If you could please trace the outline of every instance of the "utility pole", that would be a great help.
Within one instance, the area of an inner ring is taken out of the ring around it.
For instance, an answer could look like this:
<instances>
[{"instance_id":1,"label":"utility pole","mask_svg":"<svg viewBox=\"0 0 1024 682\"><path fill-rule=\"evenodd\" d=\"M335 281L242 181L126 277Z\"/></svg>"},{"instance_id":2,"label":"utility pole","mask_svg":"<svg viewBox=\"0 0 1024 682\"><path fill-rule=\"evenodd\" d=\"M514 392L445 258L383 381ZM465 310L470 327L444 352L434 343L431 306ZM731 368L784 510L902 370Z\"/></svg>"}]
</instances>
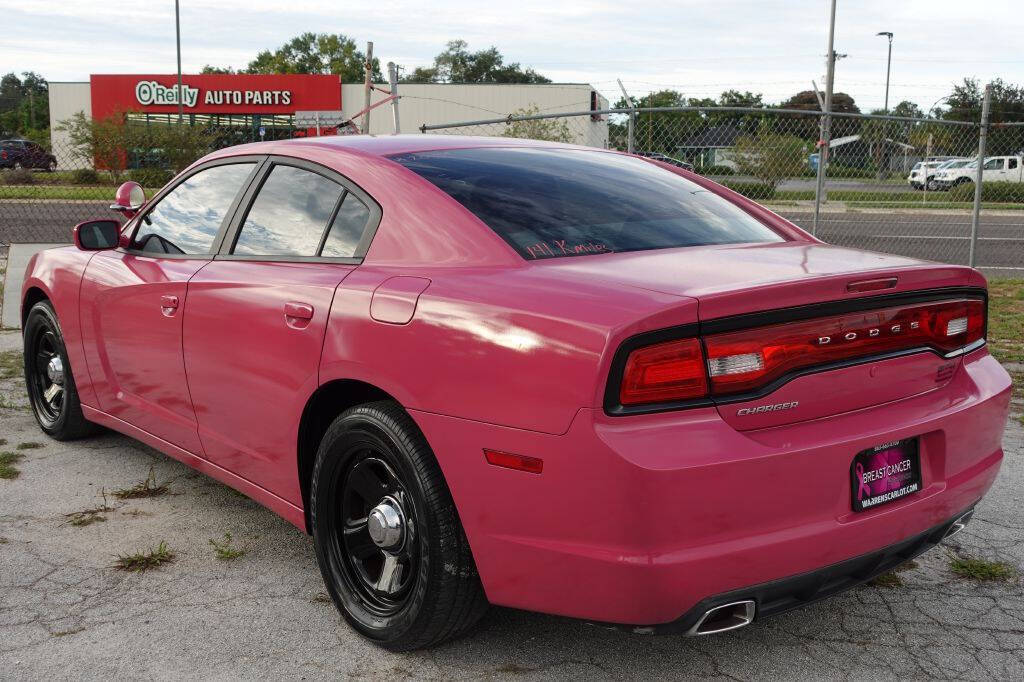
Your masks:
<instances>
[{"instance_id":1,"label":"utility pole","mask_svg":"<svg viewBox=\"0 0 1024 682\"><path fill-rule=\"evenodd\" d=\"M821 203L824 197L824 183L828 159L831 128L831 116L834 81L834 71L836 56L834 49L835 18L836 12L836 0L831 0L830 18L828 38L826 85L822 130L822 139L820 143L816 185L814 218L812 226L812 235L817 233L819 224Z\"/></svg>"},{"instance_id":2,"label":"utility pole","mask_svg":"<svg viewBox=\"0 0 1024 682\"><path fill-rule=\"evenodd\" d=\"M886 80L885 99L884 110L887 115L889 112L888 106L889 96L889 91L891 67L893 33L884 31L876 33L876 36L886 36L888 39L888 50L887 71Z\"/></svg>"},{"instance_id":3,"label":"utility pole","mask_svg":"<svg viewBox=\"0 0 1024 682\"><path fill-rule=\"evenodd\" d=\"M635 125L636 113L634 104L632 99L628 94L621 81L621 79L617 79L618 84L625 100L631 110L628 120L627 127L627 152L631 154L635 151L635 142L634 138L635 132Z\"/></svg>"},{"instance_id":4,"label":"utility pole","mask_svg":"<svg viewBox=\"0 0 1024 682\"><path fill-rule=\"evenodd\" d=\"M989 129L990 105L992 87L989 83L985 89L979 138L979 146L977 167L975 183L975 192L973 208L970 245L969 252L969 265L974 268L976 260L976 248L980 219L980 210L982 198L983 169L985 161L988 127Z\"/></svg>"},{"instance_id":5,"label":"utility pole","mask_svg":"<svg viewBox=\"0 0 1024 682\"><path fill-rule=\"evenodd\" d=\"M400 133L399 107L398 86L398 66L393 62L388 62L390 93L393 98L391 102L393 117L393 131L396 135Z\"/></svg>"},{"instance_id":6,"label":"utility pole","mask_svg":"<svg viewBox=\"0 0 1024 682\"><path fill-rule=\"evenodd\" d=\"M364 112L362 120L362 130L363 134L369 134L371 95L373 84L372 85L373 41L367 43L364 84Z\"/></svg>"},{"instance_id":7,"label":"utility pole","mask_svg":"<svg viewBox=\"0 0 1024 682\"><path fill-rule=\"evenodd\" d=\"M177 92L178 114L178 120L179 126L183 121L182 77L181 60L180 23L179 0L175 0L175 14L176 36L177 64Z\"/></svg>"},{"instance_id":8,"label":"utility pole","mask_svg":"<svg viewBox=\"0 0 1024 682\"><path fill-rule=\"evenodd\" d=\"M35 128L34 105L34 91L31 89L28 90L29 106L29 128Z\"/></svg>"}]
</instances>

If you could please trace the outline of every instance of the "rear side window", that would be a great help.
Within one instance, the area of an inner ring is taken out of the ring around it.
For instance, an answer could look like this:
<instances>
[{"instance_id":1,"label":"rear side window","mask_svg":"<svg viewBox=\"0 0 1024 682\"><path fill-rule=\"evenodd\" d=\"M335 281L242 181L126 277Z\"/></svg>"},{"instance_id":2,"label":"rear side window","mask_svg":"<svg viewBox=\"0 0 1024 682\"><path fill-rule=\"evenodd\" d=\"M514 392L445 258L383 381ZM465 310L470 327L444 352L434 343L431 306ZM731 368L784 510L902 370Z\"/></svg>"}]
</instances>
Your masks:
<instances>
[{"instance_id":1,"label":"rear side window","mask_svg":"<svg viewBox=\"0 0 1024 682\"><path fill-rule=\"evenodd\" d=\"M344 187L319 174L300 168L284 165L275 165L259 191L242 226L233 251L236 255L277 256L316 256L324 233L344 193Z\"/></svg>"},{"instance_id":2,"label":"rear side window","mask_svg":"<svg viewBox=\"0 0 1024 682\"><path fill-rule=\"evenodd\" d=\"M366 228L370 215L368 208L352 194L348 192L337 212L325 241L321 255L325 257L349 257L353 256Z\"/></svg>"},{"instance_id":3,"label":"rear side window","mask_svg":"<svg viewBox=\"0 0 1024 682\"><path fill-rule=\"evenodd\" d=\"M390 157L445 191L496 232L526 259L537 259L715 244L783 241L779 235L735 205L683 177L641 159L606 152L566 149L480 148L414 153Z\"/></svg>"},{"instance_id":4,"label":"rear side window","mask_svg":"<svg viewBox=\"0 0 1024 682\"><path fill-rule=\"evenodd\" d=\"M221 225L239 190L254 168L255 163L239 163L214 166L193 174L174 188L143 216L133 242L133 247L146 253L177 255L201 255L208 254Z\"/></svg>"}]
</instances>

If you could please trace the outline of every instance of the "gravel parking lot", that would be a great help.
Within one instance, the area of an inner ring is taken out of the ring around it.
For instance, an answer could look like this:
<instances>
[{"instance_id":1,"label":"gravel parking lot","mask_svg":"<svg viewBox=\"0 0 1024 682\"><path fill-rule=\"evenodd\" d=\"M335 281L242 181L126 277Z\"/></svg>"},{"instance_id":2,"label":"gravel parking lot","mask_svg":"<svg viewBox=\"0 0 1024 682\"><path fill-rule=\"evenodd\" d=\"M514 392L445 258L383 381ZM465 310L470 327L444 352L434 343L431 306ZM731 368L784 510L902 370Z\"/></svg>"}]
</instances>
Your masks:
<instances>
[{"instance_id":1,"label":"gravel parking lot","mask_svg":"<svg viewBox=\"0 0 1024 682\"><path fill-rule=\"evenodd\" d=\"M57 443L42 436L28 410L20 370L20 333L0 331L0 451L14 454L15 478L0 478L0 679L205 678L543 678L576 679L700 677L746 679L886 679L901 678L1024 679L1024 595L1018 578L985 582L955 574L950 565L955 555L1003 562L1018 572L1024 565L1024 431L1016 416L1008 425L1003 472L966 531L885 581L727 635L696 639L644 636L608 630L566 619L494 608L470 636L432 650L396 656L365 643L344 624L322 588L310 538L241 495L132 440L112 433L77 443ZM148 572L134 573L116 569L117 558L152 550L164 541L173 559ZM126 500L116 496L151 477L151 484Z\"/></svg>"}]
</instances>

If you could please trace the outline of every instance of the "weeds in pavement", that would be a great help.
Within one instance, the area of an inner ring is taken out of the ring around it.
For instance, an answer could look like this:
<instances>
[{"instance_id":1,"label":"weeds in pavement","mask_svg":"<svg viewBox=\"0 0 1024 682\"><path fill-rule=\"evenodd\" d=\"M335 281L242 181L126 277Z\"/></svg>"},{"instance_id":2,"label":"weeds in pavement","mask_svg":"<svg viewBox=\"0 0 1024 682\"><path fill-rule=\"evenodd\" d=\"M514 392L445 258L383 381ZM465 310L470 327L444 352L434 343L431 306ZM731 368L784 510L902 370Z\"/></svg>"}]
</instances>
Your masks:
<instances>
[{"instance_id":1,"label":"weeds in pavement","mask_svg":"<svg viewBox=\"0 0 1024 682\"><path fill-rule=\"evenodd\" d=\"M893 569L894 572L903 572L915 569L919 567L919 564L915 561L911 560L904 563L900 565Z\"/></svg>"},{"instance_id":2,"label":"weeds in pavement","mask_svg":"<svg viewBox=\"0 0 1024 682\"><path fill-rule=\"evenodd\" d=\"M85 630L86 629L83 625L79 627L73 628L66 630L52 632L51 635L54 637L61 637L76 634Z\"/></svg>"},{"instance_id":3,"label":"weeds in pavement","mask_svg":"<svg viewBox=\"0 0 1024 682\"><path fill-rule=\"evenodd\" d=\"M2 438L0 438L0 447L5 446L6 446L8 442L6 439Z\"/></svg>"},{"instance_id":4,"label":"weeds in pavement","mask_svg":"<svg viewBox=\"0 0 1024 682\"><path fill-rule=\"evenodd\" d=\"M152 466L146 479L128 488L119 489L114 491L113 495L119 499L124 500L157 497L167 494L169 490L166 484L157 484L153 468Z\"/></svg>"},{"instance_id":5,"label":"weeds in pavement","mask_svg":"<svg viewBox=\"0 0 1024 682\"><path fill-rule=\"evenodd\" d=\"M173 560L175 556L168 548L165 542L161 541L156 548L144 553L140 552L134 554L118 556L115 566L118 570L133 572L144 572L158 567Z\"/></svg>"},{"instance_id":6,"label":"weeds in pavement","mask_svg":"<svg viewBox=\"0 0 1024 682\"><path fill-rule=\"evenodd\" d=\"M0 544L7 544L9 541L6 539L8 538L0 537Z\"/></svg>"},{"instance_id":7,"label":"weeds in pavement","mask_svg":"<svg viewBox=\"0 0 1024 682\"><path fill-rule=\"evenodd\" d=\"M105 514L115 510L107 504L107 498L105 490L101 490L101 495L103 499L103 504L99 506L89 509L64 515L68 520L65 524L77 527L85 527L97 522L103 522L107 520Z\"/></svg>"},{"instance_id":8,"label":"weeds in pavement","mask_svg":"<svg viewBox=\"0 0 1024 682\"><path fill-rule=\"evenodd\" d=\"M209 539L209 543L214 549L215 554L218 559L224 561L228 561L236 559L242 556L246 553L244 549L238 548L232 546L232 537L229 533L225 533L222 541L217 541L213 539Z\"/></svg>"},{"instance_id":9,"label":"weeds in pavement","mask_svg":"<svg viewBox=\"0 0 1024 682\"><path fill-rule=\"evenodd\" d=\"M0 352L0 380L13 379L23 376L23 356L21 351L15 350Z\"/></svg>"},{"instance_id":10,"label":"weeds in pavement","mask_svg":"<svg viewBox=\"0 0 1024 682\"><path fill-rule=\"evenodd\" d=\"M867 582L868 586L877 587L894 588L903 586L903 580L896 572L891 571L880 575Z\"/></svg>"},{"instance_id":11,"label":"weeds in pavement","mask_svg":"<svg viewBox=\"0 0 1024 682\"><path fill-rule=\"evenodd\" d=\"M4 479L11 480L17 478L20 474L20 470L14 465L24 458L24 455L14 452L0 452L0 479Z\"/></svg>"},{"instance_id":12,"label":"weeds in pavement","mask_svg":"<svg viewBox=\"0 0 1024 682\"><path fill-rule=\"evenodd\" d=\"M44 447L44 444L39 442L30 441L28 442L23 442L19 443L16 447L17 450L27 450L36 449Z\"/></svg>"},{"instance_id":13,"label":"weeds in pavement","mask_svg":"<svg viewBox=\"0 0 1024 682\"><path fill-rule=\"evenodd\" d=\"M949 563L951 570L958 576L978 581L987 582L1006 581L1015 577L1017 573L1015 568L1006 562L998 561L990 561L978 558L954 556Z\"/></svg>"}]
</instances>

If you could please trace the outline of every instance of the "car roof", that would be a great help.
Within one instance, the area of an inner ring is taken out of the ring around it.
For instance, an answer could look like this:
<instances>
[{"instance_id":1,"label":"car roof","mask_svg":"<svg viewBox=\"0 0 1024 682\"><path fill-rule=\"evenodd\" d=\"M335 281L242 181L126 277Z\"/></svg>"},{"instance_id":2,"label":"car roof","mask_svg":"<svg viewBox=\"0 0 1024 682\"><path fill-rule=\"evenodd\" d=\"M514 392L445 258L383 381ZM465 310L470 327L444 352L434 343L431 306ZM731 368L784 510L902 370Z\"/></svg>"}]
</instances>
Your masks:
<instances>
[{"instance_id":1,"label":"car roof","mask_svg":"<svg viewBox=\"0 0 1024 682\"><path fill-rule=\"evenodd\" d=\"M595 151L604 151L597 148L563 143L507 137L492 137L453 135L402 134L380 136L366 135L325 136L246 144L229 147L213 153L208 158L245 154L286 154L293 153L301 156L303 150L317 149L381 157L400 154L451 149L494 147L510 147L564 149L579 149Z\"/></svg>"}]
</instances>

